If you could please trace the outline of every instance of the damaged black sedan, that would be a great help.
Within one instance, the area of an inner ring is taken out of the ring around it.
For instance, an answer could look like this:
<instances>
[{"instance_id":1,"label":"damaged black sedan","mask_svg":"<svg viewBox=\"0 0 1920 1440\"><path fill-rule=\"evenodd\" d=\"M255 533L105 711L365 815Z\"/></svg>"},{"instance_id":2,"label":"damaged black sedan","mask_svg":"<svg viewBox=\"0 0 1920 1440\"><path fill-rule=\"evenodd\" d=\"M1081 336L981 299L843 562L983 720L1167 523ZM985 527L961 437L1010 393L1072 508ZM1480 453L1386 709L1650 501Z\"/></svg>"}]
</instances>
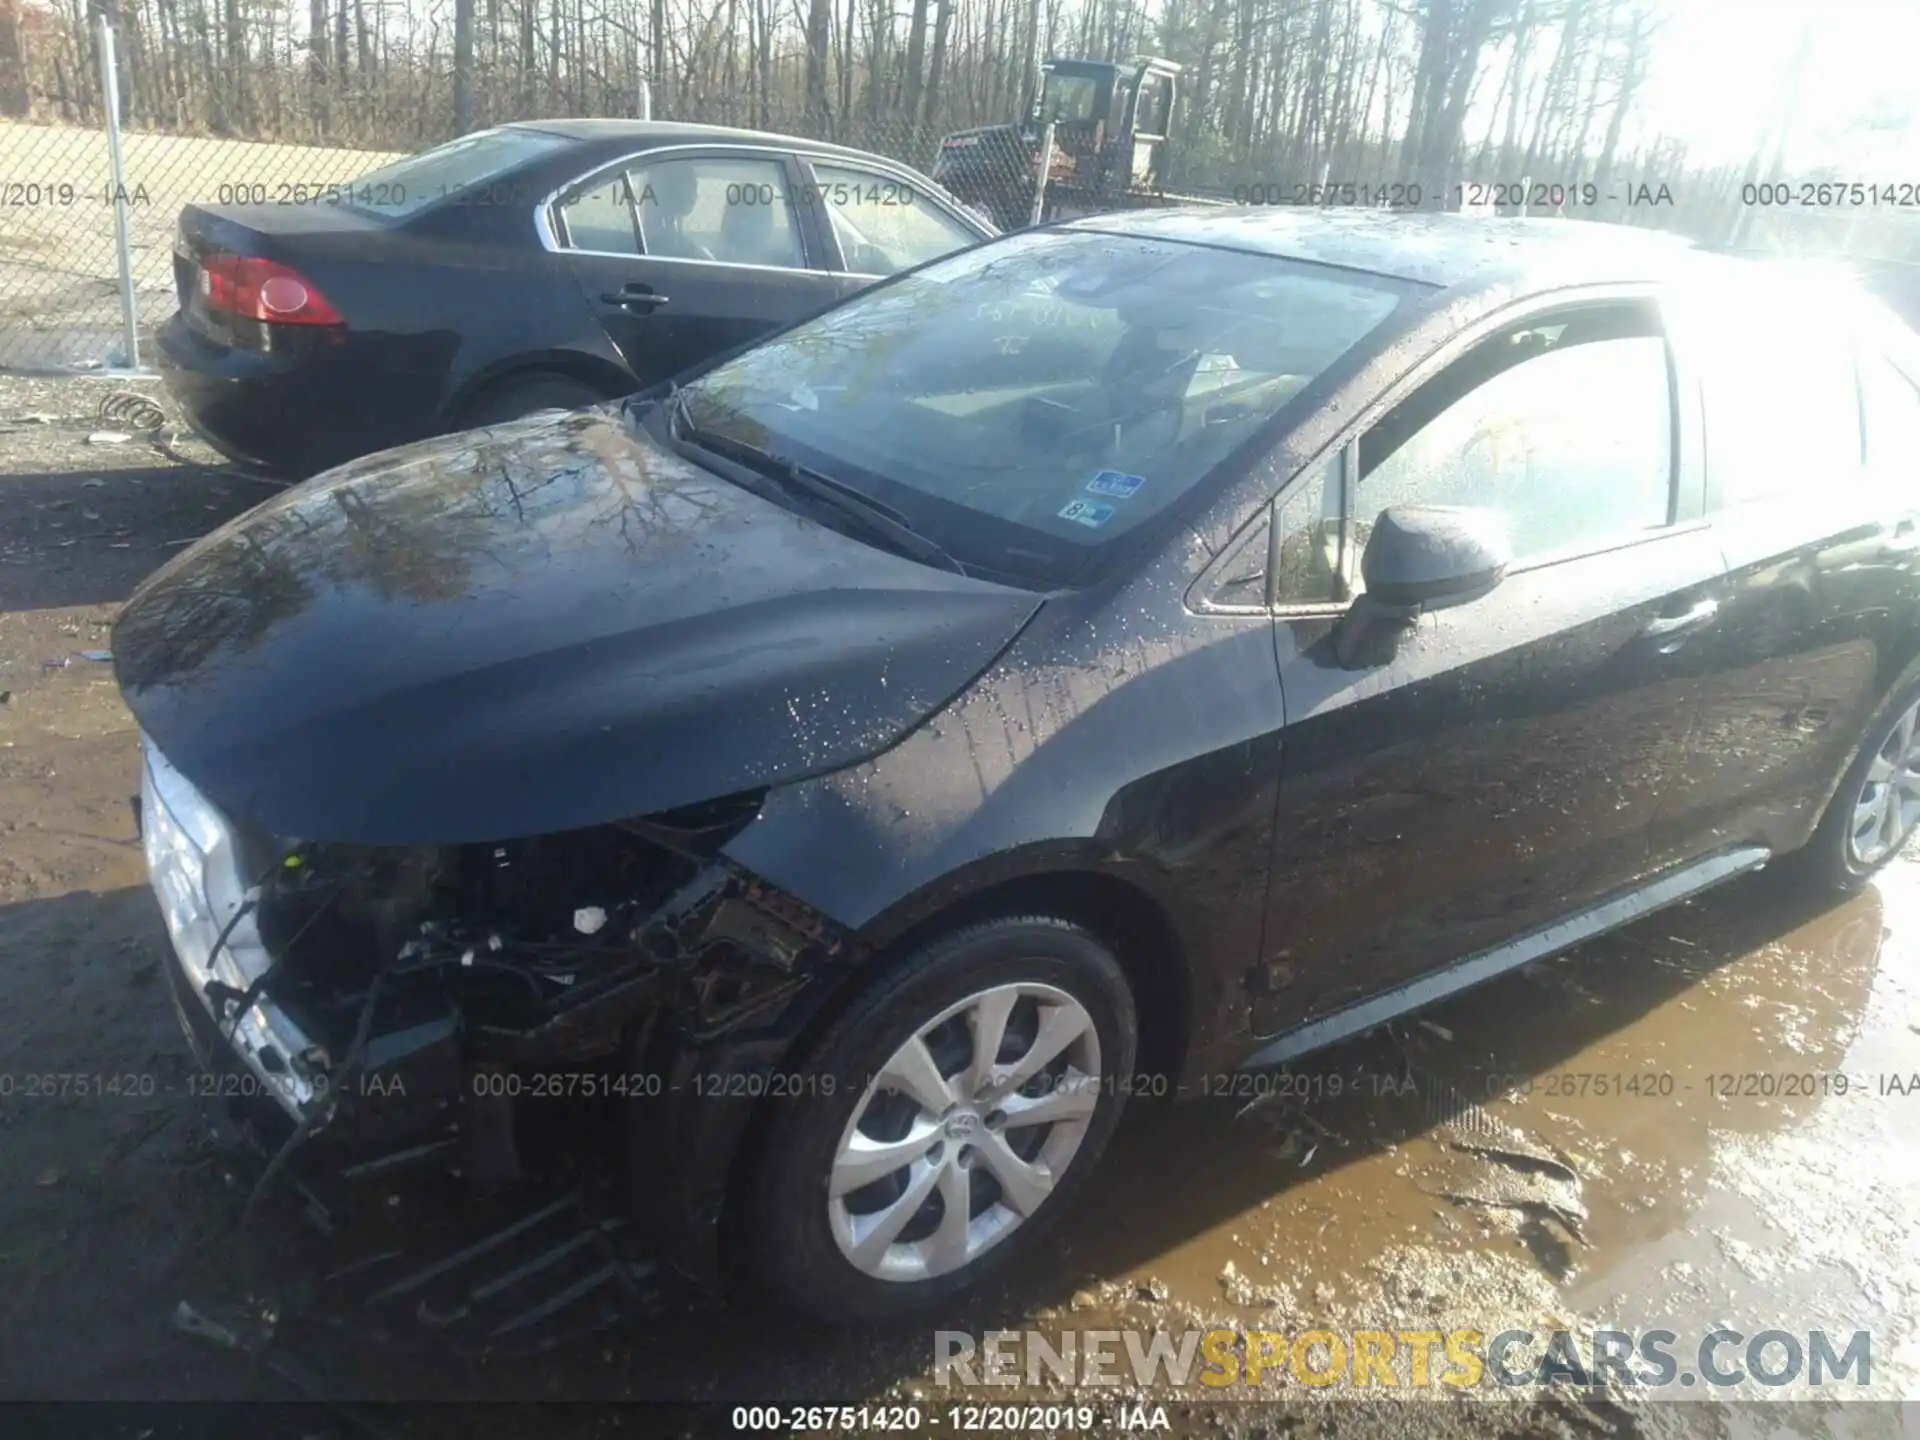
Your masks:
<instances>
[{"instance_id":1,"label":"damaged black sedan","mask_svg":"<svg viewBox=\"0 0 1920 1440\"><path fill-rule=\"evenodd\" d=\"M321 476L227 525L152 577L127 604L114 636L119 679L145 736L143 836L177 957L173 991L198 1046L266 1094L279 1144L413 1156L483 1181L537 1164L567 1101L601 1105L625 1180L626 1201L688 1274L751 1283L827 1318L902 1313L964 1289L1029 1245L1091 1171L1129 1095L1203 1092L1239 1066L1278 1064L1782 857L1824 885L1862 885L1920 820L1920 619L1915 570L1920 402L1911 336L1869 308L1791 299L1731 263L1577 223L1272 213L1109 217L1019 234L905 274L675 386L387 452Z\"/></svg>"}]
</instances>

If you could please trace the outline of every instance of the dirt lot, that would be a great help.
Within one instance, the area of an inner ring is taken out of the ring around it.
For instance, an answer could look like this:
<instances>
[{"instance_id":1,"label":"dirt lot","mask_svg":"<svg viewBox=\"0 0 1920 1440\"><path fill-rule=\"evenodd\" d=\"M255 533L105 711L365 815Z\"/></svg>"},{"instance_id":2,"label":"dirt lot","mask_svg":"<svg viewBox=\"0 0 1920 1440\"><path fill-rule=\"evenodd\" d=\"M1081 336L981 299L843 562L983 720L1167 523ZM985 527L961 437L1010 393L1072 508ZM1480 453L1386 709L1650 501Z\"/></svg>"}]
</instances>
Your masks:
<instances>
[{"instance_id":1,"label":"dirt lot","mask_svg":"<svg viewBox=\"0 0 1920 1440\"><path fill-rule=\"evenodd\" d=\"M450 1253L475 1213L411 1194L380 1197L388 1213L313 1244L289 1206L238 1234L239 1195L187 1089L193 1066L164 994L164 938L133 831L136 736L98 651L130 586L192 538L271 493L183 443L176 459L140 441L88 443L104 381L0 381L0 1276L0 1395L130 1401L307 1397L324 1408L263 1413L250 1434L461 1433L525 1434L521 1411L365 1411L348 1403L384 1398L920 1401L937 1411L958 1397L932 1383L933 1330L1239 1329L1573 1327L1872 1332L1871 1398L1920 1397L1920 985L1920 864L1900 861L1874 890L1836 907L1806 901L1765 874L1315 1060L1304 1090L1132 1110L1089 1200L1014 1286L926 1324L833 1334L706 1307L650 1284L643 1251L619 1234L586 1247L601 1282L513 1345L485 1333L479 1286L450 1309L412 1289L384 1309L337 1302L339 1276ZM1758 1407L1572 1394L1354 1408L1351 1389L1268 1391L1296 1408L1272 1412L1189 1390L1154 1395L1181 1429L1431 1434L1900 1433L1899 1410L1883 1403L1838 1407L1801 1385ZM661 1416L583 1407L544 1413L541 1433L650 1432ZM182 1299L233 1330L239 1352L174 1324ZM110 1433L189 1434L202 1412L171 1412ZM579 1223L563 1202L541 1225ZM145 1077L99 1094L110 1076Z\"/></svg>"}]
</instances>

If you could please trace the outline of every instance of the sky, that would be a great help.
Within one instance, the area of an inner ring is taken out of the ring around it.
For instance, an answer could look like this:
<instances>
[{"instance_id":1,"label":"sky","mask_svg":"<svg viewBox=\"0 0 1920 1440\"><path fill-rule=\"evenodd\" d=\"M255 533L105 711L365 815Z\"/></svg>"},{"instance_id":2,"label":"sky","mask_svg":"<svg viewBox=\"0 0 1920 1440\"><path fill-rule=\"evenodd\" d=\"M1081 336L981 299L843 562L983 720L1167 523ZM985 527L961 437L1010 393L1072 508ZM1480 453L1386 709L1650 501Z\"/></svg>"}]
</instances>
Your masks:
<instances>
[{"instance_id":1,"label":"sky","mask_svg":"<svg viewBox=\"0 0 1920 1440\"><path fill-rule=\"evenodd\" d=\"M1787 171L1833 165L1849 180L1920 185L1920 0L1671 0L1670 21L1658 41L1637 117L1643 126L1687 139L1691 158L1706 163L1743 161L1766 131L1799 37L1811 21L1814 36L1797 122L1788 140ZM1849 126L1872 114L1910 117L1907 129L1869 133Z\"/></svg>"}]
</instances>

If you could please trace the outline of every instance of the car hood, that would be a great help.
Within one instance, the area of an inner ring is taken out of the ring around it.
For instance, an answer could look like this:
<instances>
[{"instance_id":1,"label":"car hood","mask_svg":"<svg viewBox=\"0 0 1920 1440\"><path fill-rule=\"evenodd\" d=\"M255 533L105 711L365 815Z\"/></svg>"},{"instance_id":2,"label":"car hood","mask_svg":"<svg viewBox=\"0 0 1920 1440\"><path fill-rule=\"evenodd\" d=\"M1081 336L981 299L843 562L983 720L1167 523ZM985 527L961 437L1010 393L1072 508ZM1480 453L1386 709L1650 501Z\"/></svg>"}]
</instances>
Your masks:
<instances>
[{"instance_id":1,"label":"car hood","mask_svg":"<svg viewBox=\"0 0 1920 1440\"><path fill-rule=\"evenodd\" d=\"M228 815L285 838L402 845L504 839L645 815L838 768L888 747L977 676L1038 608L1038 596L918 564L859 542L708 473L640 434L611 406L420 442L321 475L218 529L147 580L126 603L113 631L116 675L138 723L170 761Z\"/></svg>"}]
</instances>

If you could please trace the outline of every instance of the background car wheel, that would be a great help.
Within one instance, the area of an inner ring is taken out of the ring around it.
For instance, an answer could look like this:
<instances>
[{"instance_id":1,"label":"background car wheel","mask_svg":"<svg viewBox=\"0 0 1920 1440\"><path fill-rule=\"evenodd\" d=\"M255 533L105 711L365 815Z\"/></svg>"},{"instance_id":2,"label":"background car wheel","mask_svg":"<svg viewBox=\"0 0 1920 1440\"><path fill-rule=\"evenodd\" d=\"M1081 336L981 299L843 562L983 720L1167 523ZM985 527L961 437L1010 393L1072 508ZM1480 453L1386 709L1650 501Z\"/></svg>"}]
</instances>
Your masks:
<instances>
[{"instance_id":1,"label":"background car wheel","mask_svg":"<svg viewBox=\"0 0 1920 1440\"><path fill-rule=\"evenodd\" d=\"M755 1271L777 1301L833 1321L906 1315L970 1288L1024 1251L1068 1203L1102 1153L1124 1103L1120 1083L1135 1062L1136 1024L1131 995L1116 959L1086 931L1056 919L1027 917L981 923L932 942L874 982L824 1034L799 1072L798 1100L777 1102L746 1210Z\"/></svg>"},{"instance_id":2,"label":"background car wheel","mask_svg":"<svg viewBox=\"0 0 1920 1440\"><path fill-rule=\"evenodd\" d=\"M1867 737L1832 799L1812 840L1794 859L1807 879L1822 887L1850 893L1858 890L1897 855L1920 821L1920 681L1911 681L1898 688L1867 730Z\"/></svg>"},{"instance_id":3,"label":"background car wheel","mask_svg":"<svg viewBox=\"0 0 1920 1440\"><path fill-rule=\"evenodd\" d=\"M602 391L582 381L554 373L537 373L519 377L510 377L482 391L462 410L461 421L463 428L475 428L515 420L545 409L578 409L597 404L608 398Z\"/></svg>"}]
</instances>

